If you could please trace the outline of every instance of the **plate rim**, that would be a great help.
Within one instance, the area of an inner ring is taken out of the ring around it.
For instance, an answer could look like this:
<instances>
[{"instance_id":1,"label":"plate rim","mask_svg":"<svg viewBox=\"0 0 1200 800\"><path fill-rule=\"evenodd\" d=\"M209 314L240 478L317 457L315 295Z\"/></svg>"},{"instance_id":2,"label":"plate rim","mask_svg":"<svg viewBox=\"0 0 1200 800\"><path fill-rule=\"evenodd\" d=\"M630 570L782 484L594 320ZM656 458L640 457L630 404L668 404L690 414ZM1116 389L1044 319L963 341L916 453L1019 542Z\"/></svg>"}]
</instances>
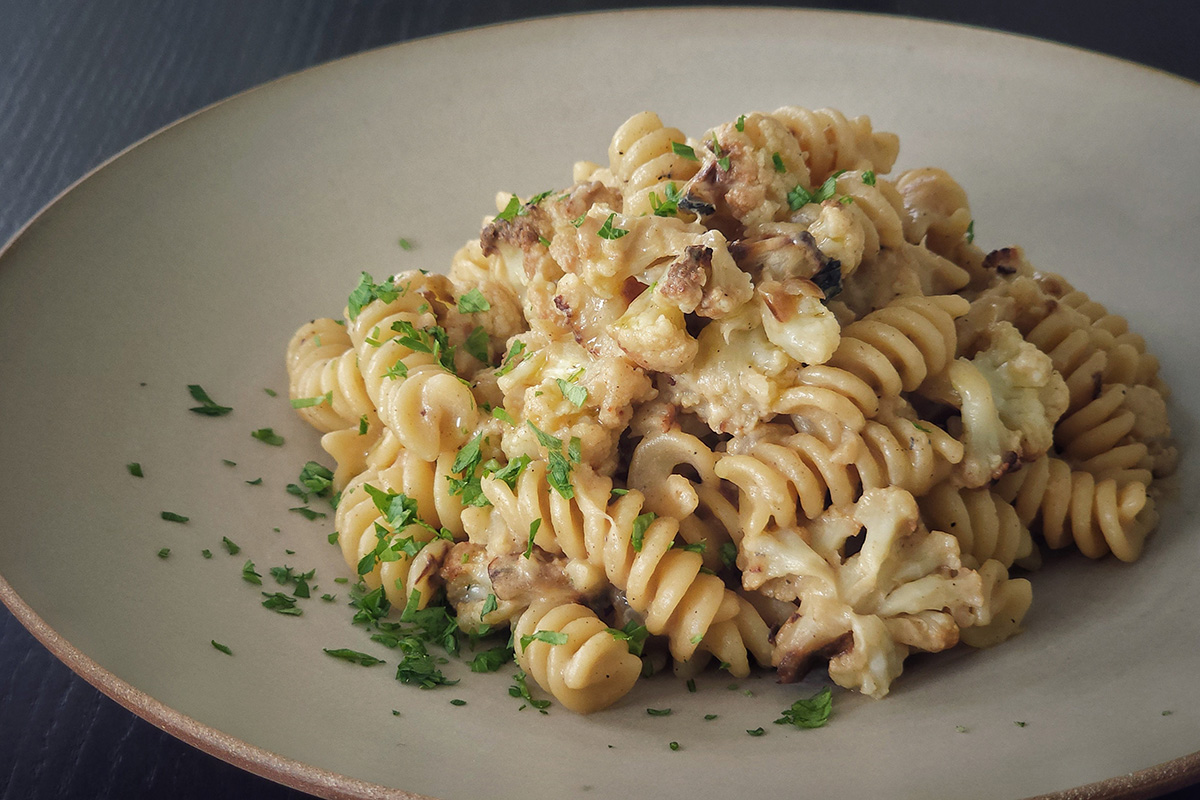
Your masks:
<instances>
[{"instance_id":1,"label":"plate rim","mask_svg":"<svg viewBox=\"0 0 1200 800\"><path fill-rule=\"evenodd\" d=\"M281 755L205 724L171 707L105 669L45 622L0 573L0 601L35 639L80 678L130 712L189 745L248 772L289 787L334 800L435 800L439 798L377 784ZM335 68L348 61L394 49L438 40L484 34L494 30L588 17L673 16L691 11L728 15L783 14L794 16L887 19L907 24L1015 40L1141 70L1200 90L1200 80L1108 53L1039 36L966 23L885 12L761 5L733 6L699 4L686 6L601 9L537 15L514 20L481 24L380 45L313 64L254 85L200 107L147 134L105 158L72 181L15 230L7 241L0 242L0 269L8 253L65 198L96 175L146 143L225 104L319 70ZM1031 796L1027 800L1141 800L1200 783L1200 750L1132 772L1062 790Z\"/></svg>"}]
</instances>

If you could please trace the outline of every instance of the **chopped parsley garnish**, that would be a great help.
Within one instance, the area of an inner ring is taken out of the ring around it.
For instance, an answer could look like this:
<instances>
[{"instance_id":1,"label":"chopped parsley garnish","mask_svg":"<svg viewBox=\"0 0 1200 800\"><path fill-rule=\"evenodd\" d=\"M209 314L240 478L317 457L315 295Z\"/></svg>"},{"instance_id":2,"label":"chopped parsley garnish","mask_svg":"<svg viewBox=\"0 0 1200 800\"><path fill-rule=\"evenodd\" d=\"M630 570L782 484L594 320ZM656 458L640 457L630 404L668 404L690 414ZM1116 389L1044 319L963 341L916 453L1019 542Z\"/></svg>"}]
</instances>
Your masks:
<instances>
[{"instance_id":1,"label":"chopped parsley garnish","mask_svg":"<svg viewBox=\"0 0 1200 800\"><path fill-rule=\"evenodd\" d=\"M1027 722L1023 721L1014 721L1014 723L1017 727L1021 727L1023 728L1027 726ZM1163 712L1165 716L1168 712Z\"/></svg>"},{"instance_id":2,"label":"chopped parsley garnish","mask_svg":"<svg viewBox=\"0 0 1200 800\"><path fill-rule=\"evenodd\" d=\"M671 145L673 153L691 161L700 161L693 148L685 143L672 141Z\"/></svg>"},{"instance_id":3,"label":"chopped parsley garnish","mask_svg":"<svg viewBox=\"0 0 1200 800\"><path fill-rule=\"evenodd\" d=\"M496 595L493 593L489 593L481 610L480 615L481 619L494 611L498 608L498 603Z\"/></svg>"},{"instance_id":4,"label":"chopped parsley garnish","mask_svg":"<svg viewBox=\"0 0 1200 800\"><path fill-rule=\"evenodd\" d=\"M694 679L688 679L686 682L686 687L689 693L694 693L698 690Z\"/></svg>"},{"instance_id":5,"label":"chopped parsley garnish","mask_svg":"<svg viewBox=\"0 0 1200 800\"><path fill-rule=\"evenodd\" d=\"M179 523L186 523L189 521L189 517L170 511L162 511L160 514L161 519L168 521Z\"/></svg>"},{"instance_id":6,"label":"chopped parsley garnish","mask_svg":"<svg viewBox=\"0 0 1200 800\"><path fill-rule=\"evenodd\" d=\"M496 672L505 664L512 660L514 654L510 648L503 646L499 646L478 653L469 664L471 671L479 673Z\"/></svg>"},{"instance_id":7,"label":"chopped parsley garnish","mask_svg":"<svg viewBox=\"0 0 1200 800\"><path fill-rule=\"evenodd\" d=\"M474 287L459 298L457 305L458 311L464 314L472 314L489 311L491 307L490 302L486 299L478 287Z\"/></svg>"},{"instance_id":8,"label":"chopped parsley garnish","mask_svg":"<svg viewBox=\"0 0 1200 800\"><path fill-rule=\"evenodd\" d=\"M628 649L632 655L641 657L645 642L649 634L648 629L635 621L630 621L622 629L606 628L607 632L616 639L625 641Z\"/></svg>"},{"instance_id":9,"label":"chopped parsley garnish","mask_svg":"<svg viewBox=\"0 0 1200 800\"><path fill-rule=\"evenodd\" d=\"M322 518L326 518L327 514L323 512L317 512L310 508L302 506L289 508L290 511L296 512L304 516L307 520L312 521Z\"/></svg>"},{"instance_id":10,"label":"chopped parsley garnish","mask_svg":"<svg viewBox=\"0 0 1200 800\"><path fill-rule=\"evenodd\" d=\"M521 636L520 641L522 649L528 648L533 641L540 641L552 645L559 645L566 644L569 638L566 633L552 631L540 630L535 633Z\"/></svg>"},{"instance_id":11,"label":"chopped parsley garnish","mask_svg":"<svg viewBox=\"0 0 1200 800\"><path fill-rule=\"evenodd\" d=\"M529 559L532 555L536 534L543 520L539 517L531 522L529 528L529 532L527 546L523 554L524 558Z\"/></svg>"},{"instance_id":12,"label":"chopped parsley garnish","mask_svg":"<svg viewBox=\"0 0 1200 800\"><path fill-rule=\"evenodd\" d=\"M417 685L423 689L431 689L441 685L456 685L459 680L448 680L436 665L436 661L428 652L423 642L412 635L399 640L397 646L404 656L397 669L396 680L406 684Z\"/></svg>"},{"instance_id":13,"label":"chopped parsley garnish","mask_svg":"<svg viewBox=\"0 0 1200 800\"><path fill-rule=\"evenodd\" d=\"M384 372L384 377L389 379L406 378L408 373L408 368L402 359L398 359L394 365Z\"/></svg>"},{"instance_id":14,"label":"chopped parsley garnish","mask_svg":"<svg viewBox=\"0 0 1200 800\"><path fill-rule=\"evenodd\" d=\"M300 398L290 399L290 404L293 409L299 409L311 407L323 404L332 406L333 398L333 394L331 390L324 395L313 397Z\"/></svg>"},{"instance_id":15,"label":"chopped parsley garnish","mask_svg":"<svg viewBox=\"0 0 1200 800\"><path fill-rule=\"evenodd\" d=\"M697 553L703 555L706 551L707 543L704 539L695 543L682 545L680 549L685 551Z\"/></svg>"},{"instance_id":16,"label":"chopped parsley garnish","mask_svg":"<svg viewBox=\"0 0 1200 800\"><path fill-rule=\"evenodd\" d=\"M832 694L829 687L825 687L811 698L798 700L782 712L783 716L775 721L775 724L792 724L798 728L807 729L823 727L830 718L832 710Z\"/></svg>"},{"instance_id":17,"label":"chopped parsley garnish","mask_svg":"<svg viewBox=\"0 0 1200 800\"><path fill-rule=\"evenodd\" d=\"M407 238L402 237L398 239L398 244L402 249L407 251L412 249L413 245Z\"/></svg>"},{"instance_id":18,"label":"chopped parsley garnish","mask_svg":"<svg viewBox=\"0 0 1200 800\"><path fill-rule=\"evenodd\" d=\"M746 116L747 115L743 114L738 117L735 123L736 130L740 132L744 132Z\"/></svg>"},{"instance_id":19,"label":"chopped parsley garnish","mask_svg":"<svg viewBox=\"0 0 1200 800\"><path fill-rule=\"evenodd\" d=\"M526 682L526 673L522 670L518 670L514 677L515 685L510 686L508 690L510 695L515 698L524 699L528 705L544 713L548 713L544 710L551 704L549 700L542 700L534 699L531 695ZM525 706L520 707L523 710Z\"/></svg>"},{"instance_id":20,"label":"chopped parsley garnish","mask_svg":"<svg viewBox=\"0 0 1200 800\"><path fill-rule=\"evenodd\" d=\"M966 233L966 239L968 243L973 243L975 237L974 226L974 220L972 219L969 223Z\"/></svg>"},{"instance_id":21,"label":"chopped parsley garnish","mask_svg":"<svg viewBox=\"0 0 1200 800\"><path fill-rule=\"evenodd\" d=\"M827 178L821 186L811 192L798 185L788 193L789 208L794 211L810 203L820 203L833 197L836 192L836 180L846 170L839 170Z\"/></svg>"},{"instance_id":22,"label":"chopped parsley garnish","mask_svg":"<svg viewBox=\"0 0 1200 800\"><path fill-rule=\"evenodd\" d=\"M966 733L968 729L965 726L961 725L957 725L955 729L959 733Z\"/></svg>"},{"instance_id":23,"label":"chopped parsley garnish","mask_svg":"<svg viewBox=\"0 0 1200 800\"><path fill-rule=\"evenodd\" d=\"M648 715L653 716L669 716L672 712L671 708L660 709L650 708L646 709Z\"/></svg>"},{"instance_id":24,"label":"chopped parsley garnish","mask_svg":"<svg viewBox=\"0 0 1200 800\"><path fill-rule=\"evenodd\" d=\"M735 567L738 552L736 544L731 541L729 541L722 544L719 551L720 560L725 567Z\"/></svg>"},{"instance_id":25,"label":"chopped parsley garnish","mask_svg":"<svg viewBox=\"0 0 1200 800\"><path fill-rule=\"evenodd\" d=\"M504 209L497 214L493 221L511 221L517 216L521 209L521 204L516 195L512 195L509 200Z\"/></svg>"},{"instance_id":26,"label":"chopped parsley garnish","mask_svg":"<svg viewBox=\"0 0 1200 800\"><path fill-rule=\"evenodd\" d=\"M465 706L467 701L460 699L456 698L451 700L449 704L456 706Z\"/></svg>"},{"instance_id":27,"label":"chopped parsley garnish","mask_svg":"<svg viewBox=\"0 0 1200 800\"><path fill-rule=\"evenodd\" d=\"M628 494L630 490L627 488L614 487L610 492L610 494L613 498L623 496Z\"/></svg>"},{"instance_id":28,"label":"chopped parsley garnish","mask_svg":"<svg viewBox=\"0 0 1200 800\"><path fill-rule=\"evenodd\" d=\"M787 169L780 154L776 151L772 156L774 168L777 173L786 173Z\"/></svg>"},{"instance_id":29,"label":"chopped parsley garnish","mask_svg":"<svg viewBox=\"0 0 1200 800\"><path fill-rule=\"evenodd\" d=\"M714 720L718 718L718 714L707 714L704 716L704 720L709 721L710 721Z\"/></svg>"},{"instance_id":30,"label":"chopped parsley garnish","mask_svg":"<svg viewBox=\"0 0 1200 800\"><path fill-rule=\"evenodd\" d=\"M678 188L675 182L669 182L664 189L665 199L660 200L655 192L650 192L649 199L654 216L667 217L677 214L680 202L684 196L683 192Z\"/></svg>"},{"instance_id":31,"label":"chopped parsley garnish","mask_svg":"<svg viewBox=\"0 0 1200 800\"><path fill-rule=\"evenodd\" d=\"M273 397L277 397L277 392L270 388L264 388L263 390L268 396Z\"/></svg>"},{"instance_id":32,"label":"chopped parsley garnish","mask_svg":"<svg viewBox=\"0 0 1200 800\"><path fill-rule=\"evenodd\" d=\"M674 751L678 751L681 747L677 741L671 741L668 745L670 750Z\"/></svg>"},{"instance_id":33,"label":"chopped parsley garnish","mask_svg":"<svg viewBox=\"0 0 1200 800\"><path fill-rule=\"evenodd\" d=\"M448 335L444 328L436 325L418 329L408 320L398 320L392 324L392 330L400 335L395 339L399 344L413 351L431 354L442 367L452 374L456 374L454 366L454 349L449 343Z\"/></svg>"},{"instance_id":34,"label":"chopped parsley garnish","mask_svg":"<svg viewBox=\"0 0 1200 800\"><path fill-rule=\"evenodd\" d=\"M250 433L252 437L269 445L276 446L282 446L285 442L284 438L275 433L272 428L268 427L255 430Z\"/></svg>"},{"instance_id":35,"label":"chopped parsley garnish","mask_svg":"<svg viewBox=\"0 0 1200 800\"><path fill-rule=\"evenodd\" d=\"M371 655L350 649L343 648L337 649L330 649L324 648L323 652L332 657L367 667L386 663L386 662Z\"/></svg>"},{"instance_id":36,"label":"chopped parsley garnish","mask_svg":"<svg viewBox=\"0 0 1200 800\"><path fill-rule=\"evenodd\" d=\"M875 172L871 170L867 170L862 173L861 179L863 184L871 186L876 186L876 176Z\"/></svg>"},{"instance_id":37,"label":"chopped parsley garnish","mask_svg":"<svg viewBox=\"0 0 1200 800\"><path fill-rule=\"evenodd\" d=\"M231 648L214 640L211 640L211 644L213 648L227 655L233 655Z\"/></svg>"},{"instance_id":38,"label":"chopped parsley garnish","mask_svg":"<svg viewBox=\"0 0 1200 800\"><path fill-rule=\"evenodd\" d=\"M327 535L327 540L329 544L334 545L338 544L339 539L340 535L338 531L334 531Z\"/></svg>"},{"instance_id":39,"label":"chopped parsley garnish","mask_svg":"<svg viewBox=\"0 0 1200 800\"><path fill-rule=\"evenodd\" d=\"M242 576L243 580L256 585L262 585L262 579L260 574L256 571L254 563L248 559L243 566L242 571Z\"/></svg>"},{"instance_id":40,"label":"chopped parsley garnish","mask_svg":"<svg viewBox=\"0 0 1200 800\"><path fill-rule=\"evenodd\" d=\"M755 729L747 729L746 731L750 736L757 737L765 735L765 730L763 727L759 727Z\"/></svg>"},{"instance_id":41,"label":"chopped parsley garnish","mask_svg":"<svg viewBox=\"0 0 1200 800\"><path fill-rule=\"evenodd\" d=\"M247 480L243 483L254 486L258 486L263 484L263 480L262 476L252 480Z\"/></svg>"},{"instance_id":42,"label":"chopped parsley garnish","mask_svg":"<svg viewBox=\"0 0 1200 800\"><path fill-rule=\"evenodd\" d=\"M212 554L211 550L207 549L203 549L201 552L203 558L208 559L212 559Z\"/></svg>"},{"instance_id":43,"label":"chopped parsley garnish","mask_svg":"<svg viewBox=\"0 0 1200 800\"><path fill-rule=\"evenodd\" d=\"M239 546L227 537L222 537L222 543L229 555L237 555L241 550L240 546Z\"/></svg>"},{"instance_id":44,"label":"chopped parsley garnish","mask_svg":"<svg viewBox=\"0 0 1200 800\"><path fill-rule=\"evenodd\" d=\"M912 421L913 426L918 430L922 432L927 434L932 433L931 429L915 421Z\"/></svg>"},{"instance_id":45,"label":"chopped parsley garnish","mask_svg":"<svg viewBox=\"0 0 1200 800\"><path fill-rule=\"evenodd\" d=\"M559 377L556 382L564 398L577 408L582 408L588 397L588 390L584 387L578 384L569 382Z\"/></svg>"},{"instance_id":46,"label":"chopped parsley garnish","mask_svg":"<svg viewBox=\"0 0 1200 800\"><path fill-rule=\"evenodd\" d=\"M540 444L547 448L548 455L547 474L547 482L565 499L572 499L574 495L574 490L570 481L571 463L579 463L578 447L574 447L574 458L568 459L573 453L569 450L565 457L563 453L563 444L561 440L542 431L531 421L527 420L527 424L534 432Z\"/></svg>"},{"instance_id":47,"label":"chopped parsley garnish","mask_svg":"<svg viewBox=\"0 0 1200 800\"><path fill-rule=\"evenodd\" d=\"M517 424L516 420L501 406L497 406L491 410L491 415L495 418L515 427Z\"/></svg>"},{"instance_id":48,"label":"chopped parsley garnish","mask_svg":"<svg viewBox=\"0 0 1200 800\"><path fill-rule=\"evenodd\" d=\"M302 609L296 607L296 598L280 592L269 593L263 592L262 594L265 599L262 603L262 606L277 613L290 616L299 616L303 614Z\"/></svg>"},{"instance_id":49,"label":"chopped parsley garnish","mask_svg":"<svg viewBox=\"0 0 1200 800\"><path fill-rule=\"evenodd\" d=\"M506 374L519 364L526 347L524 342L517 340L510 347L501 365L494 373L496 377L500 377Z\"/></svg>"},{"instance_id":50,"label":"chopped parsley garnish","mask_svg":"<svg viewBox=\"0 0 1200 800\"><path fill-rule=\"evenodd\" d=\"M511 488L515 489L516 481L528 465L533 460L527 455L520 455L512 460L505 466L491 473L491 477L504 481Z\"/></svg>"},{"instance_id":51,"label":"chopped parsley garnish","mask_svg":"<svg viewBox=\"0 0 1200 800\"><path fill-rule=\"evenodd\" d=\"M370 274L362 271L359 283L349 296L347 306L348 316L351 321L355 320L363 308L376 299L388 303L392 302L407 291L407 287L401 288L395 287L394 278L388 278L383 284L375 284Z\"/></svg>"},{"instance_id":52,"label":"chopped parsley garnish","mask_svg":"<svg viewBox=\"0 0 1200 800\"><path fill-rule=\"evenodd\" d=\"M643 546L645 533L657 516L654 512L647 512L636 517L633 523L630 541L632 547L635 551L640 552Z\"/></svg>"},{"instance_id":53,"label":"chopped parsley garnish","mask_svg":"<svg viewBox=\"0 0 1200 800\"><path fill-rule=\"evenodd\" d=\"M237 466L237 463L231 460L226 459L222 459L222 463L227 466L232 467Z\"/></svg>"},{"instance_id":54,"label":"chopped parsley garnish","mask_svg":"<svg viewBox=\"0 0 1200 800\"><path fill-rule=\"evenodd\" d=\"M143 470L139 462L130 462L126 467L130 475L141 478L144 477Z\"/></svg>"},{"instance_id":55,"label":"chopped parsley garnish","mask_svg":"<svg viewBox=\"0 0 1200 800\"><path fill-rule=\"evenodd\" d=\"M730 157L724 153L715 135L714 135L711 142L712 151L717 157L717 163L722 170L727 172L730 168Z\"/></svg>"},{"instance_id":56,"label":"chopped parsley garnish","mask_svg":"<svg viewBox=\"0 0 1200 800\"><path fill-rule=\"evenodd\" d=\"M366 414L364 414L359 418L358 429L359 435L364 435L368 432L369 428L368 418Z\"/></svg>"},{"instance_id":57,"label":"chopped parsley garnish","mask_svg":"<svg viewBox=\"0 0 1200 800\"><path fill-rule=\"evenodd\" d=\"M309 461L303 466L298 478L299 483L309 491L320 497L329 496L332 492L333 471L315 461Z\"/></svg>"},{"instance_id":58,"label":"chopped parsley garnish","mask_svg":"<svg viewBox=\"0 0 1200 800\"><path fill-rule=\"evenodd\" d=\"M612 212L598 230L597 235L606 240L613 240L618 239L626 235L629 231L615 226L614 223L616 213Z\"/></svg>"},{"instance_id":59,"label":"chopped parsley garnish","mask_svg":"<svg viewBox=\"0 0 1200 800\"><path fill-rule=\"evenodd\" d=\"M188 409L195 413L207 416L223 416L234 410L230 407L220 405L213 401L202 387L198 385L188 385L188 389L193 399L201 403L202 405Z\"/></svg>"},{"instance_id":60,"label":"chopped parsley garnish","mask_svg":"<svg viewBox=\"0 0 1200 800\"><path fill-rule=\"evenodd\" d=\"M166 559L170 556L171 548L162 548L157 552L157 556L161 559Z\"/></svg>"}]
</instances>

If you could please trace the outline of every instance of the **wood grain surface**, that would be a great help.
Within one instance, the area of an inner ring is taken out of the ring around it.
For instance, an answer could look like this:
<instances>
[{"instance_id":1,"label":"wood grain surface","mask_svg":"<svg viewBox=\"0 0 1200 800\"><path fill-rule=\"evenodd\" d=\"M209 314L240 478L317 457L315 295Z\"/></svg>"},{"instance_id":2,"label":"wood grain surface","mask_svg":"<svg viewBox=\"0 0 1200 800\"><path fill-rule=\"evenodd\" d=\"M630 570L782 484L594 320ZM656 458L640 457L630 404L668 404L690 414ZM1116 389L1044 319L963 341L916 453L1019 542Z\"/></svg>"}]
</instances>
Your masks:
<instances>
[{"instance_id":1,"label":"wood grain surface","mask_svg":"<svg viewBox=\"0 0 1200 800\"><path fill-rule=\"evenodd\" d=\"M91 168L177 118L250 87L305 67L374 47L463 28L542 15L621 7L685 5L674 1L659 3L479 0L0 0L0 243L9 240L29 218ZM0 800L39 798L297 798L307 796L242 771L178 741L118 706L59 663L0 605ZM1117 4L1033 0L963 3L953 0L878 1L836 3L753 3L861 10L909 15L991 27L1087 47L1200 80L1200 4L1167 0ZM20 481L12 454L3 454L5 491L19 491ZM1194 788L1167 795L1175 800L1196 796Z\"/></svg>"}]
</instances>

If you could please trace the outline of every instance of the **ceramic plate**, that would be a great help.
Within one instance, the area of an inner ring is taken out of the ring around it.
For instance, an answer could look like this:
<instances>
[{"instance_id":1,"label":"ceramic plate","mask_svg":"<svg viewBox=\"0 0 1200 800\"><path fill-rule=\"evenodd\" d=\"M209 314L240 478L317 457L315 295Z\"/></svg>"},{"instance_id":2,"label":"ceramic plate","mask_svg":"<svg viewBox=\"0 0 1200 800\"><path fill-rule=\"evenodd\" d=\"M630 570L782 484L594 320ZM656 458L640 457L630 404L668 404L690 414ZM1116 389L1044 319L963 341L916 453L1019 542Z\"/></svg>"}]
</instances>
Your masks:
<instances>
[{"instance_id":1,"label":"ceramic plate","mask_svg":"<svg viewBox=\"0 0 1200 800\"><path fill-rule=\"evenodd\" d=\"M1164 501L1162 526L1135 565L1068 557L1037 578L1026 633L995 650L915 658L884 702L838 692L830 725L807 732L771 725L780 710L824 685L814 676L798 686L707 675L693 694L671 679L644 681L618 708L588 717L524 709L507 693L513 670L480 676L452 663L458 686L425 692L393 681L395 657L350 625L340 553L326 543L330 519L304 520L284 488L307 460L323 458L316 436L288 408L282 352L293 330L311 317L338 313L361 270L444 269L454 248L475 234L498 189L527 195L569 183L574 159L603 160L610 134L629 114L649 108L692 135L747 111L795 104L869 114L878 127L901 135L900 166L943 165L968 189L983 246L1024 245L1036 266L1060 272L1134 323L1161 358L1182 450L1178 486L1195 487L1200 278L1191 230L1200 218L1200 91L1191 83L1104 57L985 31L883 17L788 11L705 11L602 14L529 22L418 41L325 65L237 97L159 133L82 181L18 235L0 260L0 445L8 487L0 499L0 587L5 602L61 657L109 694L168 730L247 768L325 795L378 796L382 788L442 798L730 794L766 796L1019 797L1109 781L1086 791L1103 797L1200 777L1200 606L1194 590L1200 547L1195 491ZM307 601L299 618L271 613L240 573L249 558L274 592L270 566L316 569L315 582L337 602ZM190 383L235 410L224 418L191 414ZM390 663L367 669L327 657L323 647L370 651ZM249 435L267 426L287 441L274 448Z\"/></svg>"}]
</instances>

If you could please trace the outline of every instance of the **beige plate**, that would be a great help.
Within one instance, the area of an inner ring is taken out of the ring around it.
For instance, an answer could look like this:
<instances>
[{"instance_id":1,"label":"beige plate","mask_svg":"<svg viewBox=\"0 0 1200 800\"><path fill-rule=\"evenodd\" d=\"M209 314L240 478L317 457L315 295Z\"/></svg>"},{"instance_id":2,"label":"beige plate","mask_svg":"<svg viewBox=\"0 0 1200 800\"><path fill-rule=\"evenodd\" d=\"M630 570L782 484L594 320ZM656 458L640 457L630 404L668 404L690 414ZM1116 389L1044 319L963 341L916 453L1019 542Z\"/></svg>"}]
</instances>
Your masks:
<instances>
[{"instance_id":1,"label":"beige plate","mask_svg":"<svg viewBox=\"0 0 1200 800\"><path fill-rule=\"evenodd\" d=\"M991 32L883 17L790 11L703 11L605 14L530 22L418 41L325 65L230 100L160 133L82 181L21 233L0 262L0 448L10 472L0 503L0 596L44 642L100 688L174 733L260 773L319 792L373 797L374 784L442 798L598 796L757 796L1018 797L1108 781L1072 797L1132 794L1200 778L1200 628L1196 439L1200 280L1193 235L1200 216L1200 90L1185 81L1104 57ZM442 269L455 247L475 233L498 188L526 195L568 183L573 159L603 160L609 134L630 114L649 107L692 135L742 112L789 104L838 107L902 135L901 166L944 165L969 189L984 247L1023 243L1036 264L1061 273L1136 322L1175 389L1172 413L1185 456L1159 532L1136 565L1068 558L1037 578L1027 633L998 649L916 659L885 702L838 692L835 718L824 730L798 731L771 724L783 707L823 685L813 677L799 687L707 677L694 695L672 680L646 681L616 709L589 717L524 710L506 692L513 670L479 677L451 664L459 686L424 692L393 681L394 655L349 625L341 556L324 541L331 525L302 519L284 488L307 459L321 457L316 435L295 418L284 396L283 350L291 331L310 317L339 312L360 270ZM336 604L310 599L298 619L271 614L239 573L247 557L259 567L316 568L320 592L337 592ZM219 419L188 413L193 382L236 411ZM336 646L374 652L390 664L365 670L323 655ZM248 434L269 425L288 440L278 449ZM186 525L160 520L163 509L191 517ZM221 549L222 535L244 548L236 557ZM146 478L131 478L124 465L141 462ZM672 708L670 717L647 716L646 707Z\"/></svg>"}]
</instances>

